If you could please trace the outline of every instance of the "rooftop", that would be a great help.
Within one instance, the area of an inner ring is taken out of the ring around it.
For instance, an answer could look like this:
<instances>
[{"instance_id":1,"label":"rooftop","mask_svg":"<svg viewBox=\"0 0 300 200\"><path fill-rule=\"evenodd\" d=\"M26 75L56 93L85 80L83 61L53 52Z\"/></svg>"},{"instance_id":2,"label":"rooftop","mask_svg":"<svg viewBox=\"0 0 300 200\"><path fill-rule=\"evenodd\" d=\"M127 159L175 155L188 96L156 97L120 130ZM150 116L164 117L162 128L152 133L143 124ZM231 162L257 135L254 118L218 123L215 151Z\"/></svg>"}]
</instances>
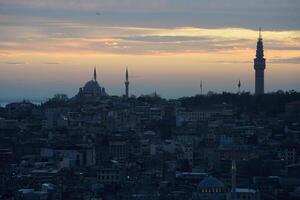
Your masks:
<instances>
[{"instance_id":1,"label":"rooftop","mask_svg":"<svg viewBox=\"0 0 300 200\"><path fill-rule=\"evenodd\" d=\"M236 188L236 192L239 193L256 193L256 190L248 188Z\"/></svg>"}]
</instances>

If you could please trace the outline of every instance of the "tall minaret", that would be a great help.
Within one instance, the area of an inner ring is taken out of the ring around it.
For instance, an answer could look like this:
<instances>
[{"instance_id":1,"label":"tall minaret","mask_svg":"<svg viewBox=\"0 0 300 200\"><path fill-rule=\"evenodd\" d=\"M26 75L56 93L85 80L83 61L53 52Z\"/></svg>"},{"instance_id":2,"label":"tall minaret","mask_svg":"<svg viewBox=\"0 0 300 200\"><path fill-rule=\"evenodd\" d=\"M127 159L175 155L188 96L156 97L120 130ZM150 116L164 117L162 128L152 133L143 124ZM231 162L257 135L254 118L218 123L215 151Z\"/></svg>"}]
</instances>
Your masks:
<instances>
[{"instance_id":1,"label":"tall minaret","mask_svg":"<svg viewBox=\"0 0 300 200\"><path fill-rule=\"evenodd\" d=\"M231 173L232 177L230 178L232 178L231 183L232 181L231 186L232 186L231 191L231 200L235 200L236 196L236 169L237 171L236 166L236 162L234 157L232 161Z\"/></svg>"},{"instance_id":2,"label":"tall minaret","mask_svg":"<svg viewBox=\"0 0 300 200\"><path fill-rule=\"evenodd\" d=\"M257 42L256 57L254 60L255 78L255 93L256 95L260 95L264 94L264 72L266 65L264 55L263 45L263 41L261 33L261 28L259 28L259 37Z\"/></svg>"},{"instance_id":3,"label":"tall minaret","mask_svg":"<svg viewBox=\"0 0 300 200\"><path fill-rule=\"evenodd\" d=\"M96 67L94 67L94 76L93 74L94 81L97 81L97 76Z\"/></svg>"},{"instance_id":4,"label":"tall minaret","mask_svg":"<svg viewBox=\"0 0 300 200\"><path fill-rule=\"evenodd\" d=\"M200 82L200 95L204 94L203 93L203 88L202 79Z\"/></svg>"},{"instance_id":5,"label":"tall minaret","mask_svg":"<svg viewBox=\"0 0 300 200\"><path fill-rule=\"evenodd\" d=\"M127 99L129 96L129 81L128 72L128 68L126 68L125 83L125 95Z\"/></svg>"}]
</instances>

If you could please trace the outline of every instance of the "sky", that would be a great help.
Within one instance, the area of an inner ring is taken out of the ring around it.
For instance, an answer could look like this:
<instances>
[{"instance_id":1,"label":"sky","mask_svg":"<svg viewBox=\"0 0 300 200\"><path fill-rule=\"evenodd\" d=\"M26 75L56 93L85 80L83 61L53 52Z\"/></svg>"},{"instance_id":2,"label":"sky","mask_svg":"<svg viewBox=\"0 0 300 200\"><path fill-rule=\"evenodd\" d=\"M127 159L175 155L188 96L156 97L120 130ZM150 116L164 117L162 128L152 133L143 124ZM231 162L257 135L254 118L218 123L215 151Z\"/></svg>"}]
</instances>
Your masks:
<instances>
[{"instance_id":1,"label":"sky","mask_svg":"<svg viewBox=\"0 0 300 200\"><path fill-rule=\"evenodd\" d=\"M97 67L99 84L111 95L124 95L125 68L129 68L130 93L137 96L157 91L162 97L171 98L196 95L200 92L200 81L202 80L204 93L209 91L220 92L224 91L237 92L237 82L241 80L241 90L254 92L254 75L253 62L258 34L258 28L262 27L267 66L265 73L265 91L270 92L280 90L300 90L300 0L150 0L4 0L0 0L0 100L23 99L42 99L51 97L58 93L65 93L70 97L74 96L85 83L92 78L93 68Z\"/></svg>"}]
</instances>

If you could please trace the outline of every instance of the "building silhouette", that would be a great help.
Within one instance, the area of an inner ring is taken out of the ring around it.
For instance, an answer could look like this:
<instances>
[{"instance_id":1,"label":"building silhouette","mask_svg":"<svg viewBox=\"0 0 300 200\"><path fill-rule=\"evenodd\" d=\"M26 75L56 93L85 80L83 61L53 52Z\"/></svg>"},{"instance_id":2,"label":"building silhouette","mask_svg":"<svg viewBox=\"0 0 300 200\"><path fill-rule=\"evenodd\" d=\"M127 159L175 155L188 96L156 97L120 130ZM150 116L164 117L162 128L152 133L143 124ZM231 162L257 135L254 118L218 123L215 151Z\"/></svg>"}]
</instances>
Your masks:
<instances>
[{"instance_id":1,"label":"building silhouette","mask_svg":"<svg viewBox=\"0 0 300 200\"><path fill-rule=\"evenodd\" d=\"M264 94L264 72L266 65L264 55L263 45L263 41L261 33L261 28L259 28L259 37L257 42L256 57L254 60L255 78L255 93L256 95L260 95Z\"/></svg>"},{"instance_id":2,"label":"building silhouette","mask_svg":"<svg viewBox=\"0 0 300 200\"><path fill-rule=\"evenodd\" d=\"M97 80L97 75L96 66L94 69L93 76L92 80L88 81L84 86L85 87L80 88L78 94L77 93L76 97L82 100L98 100L102 98L107 96L107 94L104 87L101 87Z\"/></svg>"}]
</instances>

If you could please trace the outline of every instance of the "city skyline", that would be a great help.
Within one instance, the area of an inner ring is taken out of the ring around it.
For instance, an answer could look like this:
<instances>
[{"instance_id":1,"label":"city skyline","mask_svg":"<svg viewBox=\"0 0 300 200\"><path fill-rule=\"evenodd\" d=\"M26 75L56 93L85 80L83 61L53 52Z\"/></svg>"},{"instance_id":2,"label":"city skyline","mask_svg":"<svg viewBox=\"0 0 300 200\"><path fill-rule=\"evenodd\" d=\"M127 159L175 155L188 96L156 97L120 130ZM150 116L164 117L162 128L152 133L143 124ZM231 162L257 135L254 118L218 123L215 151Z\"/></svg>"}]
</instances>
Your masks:
<instances>
[{"instance_id":1,"label":"city skyline","mask_svg":"<svg viewBox=\"0 0 300 200\"><path fill-rule=\"evenodd\" d=\"M279 200L300 200L300 0L107 0L0 0L0 200L141 200L176 200L180 199L195 200Z\"/></svg>"},{"instance_id":2,"label":"city skyline","mask_svg":"<svg viewBox=\"0 0 300 200\"><path fill-rule=\"evenodd\" d=\"M135 95L148 94L156 91L166 98L177 98L183 96L191 96L199 93L199 81L203 80L203 94L209 91L220 92L224 91L237 92L237 82L241 80L241 91L249 91L254 94L254 81L253 60L258 32L258 27L262 26L264 39L265 53L268 63L266 73L265 92L281 90L300 90L300 81L297 75L300 71L300 45L299 41L300 33L297 19L300 17L297 11L300 5L297 1L268 1L263 6L256 1L243 4L235 0L228 1L228 7L215 1L189 1L185 6L179 1L172 3L168 0L157 0L150 2L141 2L138 6L134 0L128 0L120 5L115 1L106 2L89 0L86 4L80 1L67 1L63 4L57 1L40 1L30 0L25 4L17 0L0 2L0 27L1 31L0 42L0 86L1 94L0 99L7 98L48 98L57 93L65 93L69 96L74 96L81 85L90 78L90 72L94 65L98 65L99 81L107 90L110 95L124 95L124 71L128 65L130 72L130 93Z\"/></svg>"}]
</instances>

